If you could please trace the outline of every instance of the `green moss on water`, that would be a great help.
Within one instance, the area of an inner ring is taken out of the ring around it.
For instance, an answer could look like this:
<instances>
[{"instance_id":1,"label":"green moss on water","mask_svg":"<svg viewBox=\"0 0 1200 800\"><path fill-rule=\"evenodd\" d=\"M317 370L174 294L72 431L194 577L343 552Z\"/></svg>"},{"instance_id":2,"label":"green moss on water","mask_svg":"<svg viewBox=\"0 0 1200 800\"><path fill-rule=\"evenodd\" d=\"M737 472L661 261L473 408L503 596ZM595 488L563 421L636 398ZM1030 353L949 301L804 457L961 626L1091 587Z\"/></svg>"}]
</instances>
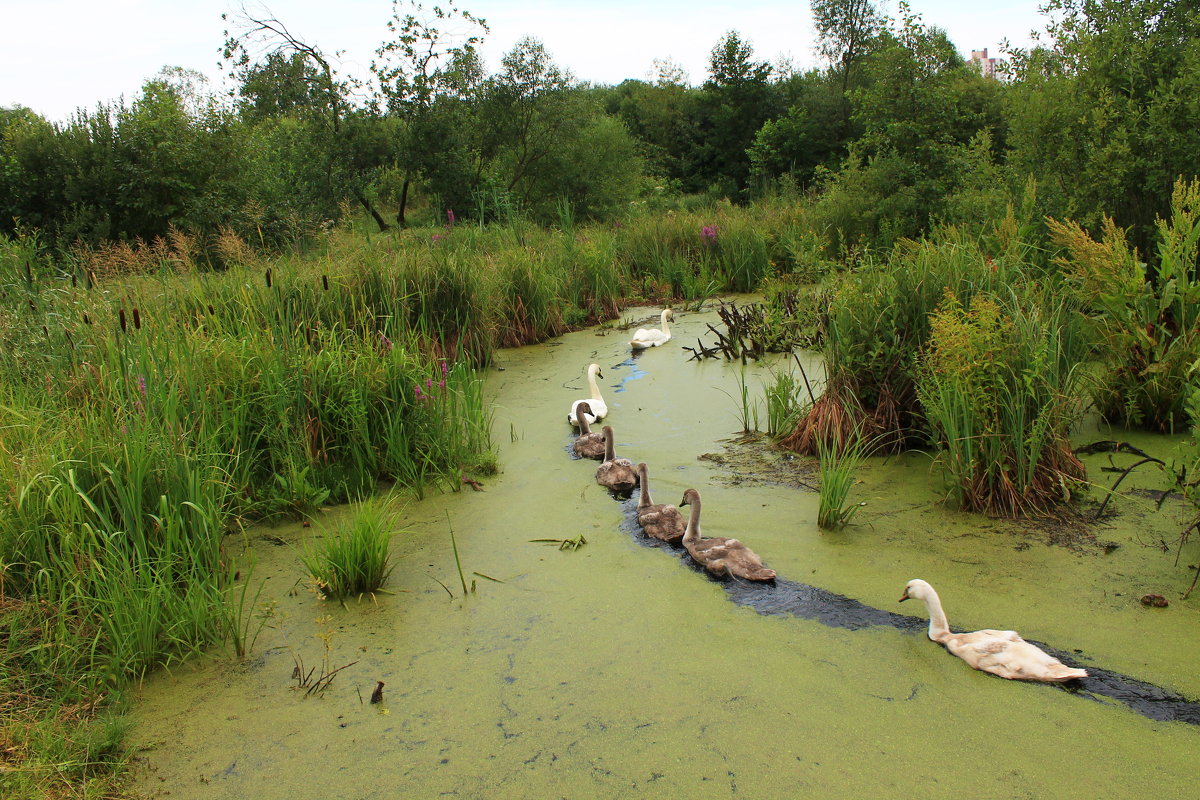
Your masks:
<instances>
[{"instance_id":1,"label":"green moss on water","mask_svg":"<svg viewBox=\"0 0 1200 800\"><path fill-rule=\"evenodd\" d=\"M588 362L600 362L619 454L650 464L656 502L676 502L689 485L703 492L705 533L743 537L785 578L813 584L892 611L922 613L896 602L908 578L923 577L939 588L953 626L1011 628L1065 650L1080 650L1100 666L1200 697L1194 666L1200 602L1177 600L1190 575L1152 543L1172 537L1180 510L1121 499L1114 520L1069 542L1043 524L1000 522L944 509L928 457L917 454L864 465L852 496L868 502L855 525L831 534L816 528L816 493L791 484L728 480L739 467L697 456L725 452L737 432L737 368L716 361L690 362L674 347L657 348L628 364L624 335L584 330L549 345L502 352L489 379L503 470L479 492L465 491L412 503L392 547L391 594L342 606L323 602L297 584L302 571L291 548L261 544L256 567L279 611L246 664L217 659L154 676L144 685L132 741L143 748L142 788L175 798L414 797L883 797L909 794L981 798L1183 796L1192 791L1200 728L1153 722L1116 703L1090 701L1056 687L1007 682L974 671L919 634L878 627L851 632L792 617L767 617L730 602L721 586L683 564L677 549L643 547L621 529L625 511L592 480L596 463L569 458L566 408L587 389L581 376ZM322 696L304 698L290 678L296 653L317 664L322 630L332 630L330 664L349 664ZM504 583L476 579L476 593L461 597L446 520L454 529L465 573L482 572ZM713 314L680 315L672 329L683 343L704 336ZM295 542L336 528L336 510L308 529L280 527L269 534ZM589 544L570 553L527 540L581 535ZM1173 599L1168 609L1145 609L1136 599L1151 590ZM386 684L380 707L365 702L378 679ZM1108 554L1095 540L1120 544Z\"/></svg>"}]
</instances>

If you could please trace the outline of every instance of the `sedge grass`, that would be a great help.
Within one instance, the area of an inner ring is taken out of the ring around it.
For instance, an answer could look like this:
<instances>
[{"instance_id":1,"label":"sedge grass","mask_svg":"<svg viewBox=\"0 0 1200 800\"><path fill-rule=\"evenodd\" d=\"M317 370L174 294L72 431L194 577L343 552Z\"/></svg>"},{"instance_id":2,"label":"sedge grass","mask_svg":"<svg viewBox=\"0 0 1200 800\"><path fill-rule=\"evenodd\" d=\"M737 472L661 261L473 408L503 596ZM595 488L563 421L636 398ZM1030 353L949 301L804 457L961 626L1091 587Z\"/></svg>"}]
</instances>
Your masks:
<instances>
[{"instance_id":1,"label":"sedge grass","mask_svg":"<svg viewBox=\"0 0 1200 800\"><path fill-rule=\"evenodd\" d=\"M849 523L865 503L849 503L850 492L855 483L858 467L870 451L870 444L857 433L843 445L821 436L817 438L820 482L817 525L823 529L837 529Z\"/></svg>"},{"instance_id":2,"label":"sedge grass","mask_svg":"<svg viewBox=\"0 0 1200 800\"><path fill-rule=\"evenodd\" d=\"M385 498L371 498L353 503L349 521L332 535L307 549L301 556L302 563L320 593L327 598L340 600L378 591L386 581L390 573L389 543L393 532L392 513L392 502Z\"/></svg>"}]
</instances>

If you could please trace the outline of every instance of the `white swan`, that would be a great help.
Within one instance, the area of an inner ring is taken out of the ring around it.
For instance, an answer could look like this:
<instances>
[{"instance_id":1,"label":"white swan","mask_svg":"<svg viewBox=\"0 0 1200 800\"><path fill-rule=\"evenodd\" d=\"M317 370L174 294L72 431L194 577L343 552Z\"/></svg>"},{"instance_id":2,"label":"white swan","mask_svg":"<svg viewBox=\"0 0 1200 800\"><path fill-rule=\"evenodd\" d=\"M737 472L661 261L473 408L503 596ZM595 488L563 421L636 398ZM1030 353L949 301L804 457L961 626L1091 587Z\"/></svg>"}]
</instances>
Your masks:
<instances>
[{"instance_id":1,"label":"white swan","mask_svg":"<svg viewBox=\"0 0 1200 800\"><path fill-rule=\"evenodd\" d=\"M577 406L577 410L581 415L578 419L580 432L573 444L573 450L580 457L595 459L604 459L606 448L604 435L590 431L587 420L591 415L590 404L586 401L580 401Z\"/></svg>"},{"instance_id":2,"label":"white swan","mask_svg":"<svg viewBox=\"0 0 1200 800\"><path fill-rule=\"evenodd\" d=\"M605 451L603 463L598 467L596 474L597 483L606 487L615 492L629 492L637 485L638 476L630 459L615 457L615 437L611 426L604 426Z\"/></svg>"},{"instance_id":3,"label":"white swan","mask_svg":"<svg viewBox=\"0 0 1200 800\"><path fill-rule=\"evenodd\" d=\"M652 500L649 487L648 468L645 462L637 464L640 487L640 496L637 508L637 520L647 535L653 538L678 544L685 532L685 520L677 507L669 504L655 504Z\"/></svg>"},{"instance_id":4,"label":"white swan","mask_svg":"<svg viewBox=\"0 0 1200 800\"><path fill-rule=\"evenodd\" d=\"M568 422L574 426L578 426L577 407L581 402L587 402L590 408L587 418L588 423L593 423L607 416L607 406L600 393L596 378L603 377L601 370L598 364L593 363L588 366L586 373L590 396L584 399L574 401L568 416Z\"/></svg>"},{"instance_id":5,"label":"white swan","mask_svg":"<svg viewBox=\"0 0 1200 800\"><path fill-rule=\"evenodd\" d=\"M967 633L952 633L936 591L925 580L915 579L907 583L901 601L913 598L923 600L928 608L930 620L928 638L944 645L949 651L977 669L1010 679L1050 682L1058 682L1087 677L1086 670L1066 666L1062 662L1021 638L1015 631L983 630Z\"/></svg>"},{"instance_id":6,"label":"white swan","mask_svg":"<svg viewBox=\"0 0 1200 800\"><path fill-rule=\"evenodd\" d=\"M673 311L669 308L661 312L661 329L638 329L634 334L630 342L631 347L635 349L642 349L659 346L667 342L671 337L668 322L673 319Z\"/></svg>"},{"instance_id":7,"label":"white swan","mask_svg":"<svg viewBox=\"0 0 1200 800\"><path fill-rule=\"evenodd\" d=\"M719 576L727 574L750 580L765 581L774 579L777 572L764 566L760 557L737 539L720 537L702 538L700 530L700 496L697 490L688 488L679 505L691 505L691 512L682 543L695 562L706 568L709 572Z\"/></svg>"}]
</instances>

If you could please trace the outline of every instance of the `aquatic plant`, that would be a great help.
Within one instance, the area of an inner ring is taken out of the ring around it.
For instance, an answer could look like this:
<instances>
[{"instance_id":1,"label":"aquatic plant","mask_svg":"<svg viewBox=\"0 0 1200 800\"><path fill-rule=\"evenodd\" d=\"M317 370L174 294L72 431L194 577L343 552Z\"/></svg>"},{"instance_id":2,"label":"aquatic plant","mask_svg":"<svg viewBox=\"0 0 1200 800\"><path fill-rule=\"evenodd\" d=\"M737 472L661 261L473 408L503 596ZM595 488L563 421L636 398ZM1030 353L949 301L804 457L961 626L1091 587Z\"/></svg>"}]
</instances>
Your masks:
<instances>
[{"instance_id":1,"label":"aquatic plant","mask_svg":"<svg viewBox=\"0 0 1200 800\"><path fill-rule=\"evenodd\" d=\"M1124 231L1106 217L1099 242L1093 239L1077 222L1047 222L1055 242L1067 251L1058 261L1079 297L1096 336L1105 367L1093 380L1089 389L1101 413L1114 422L1170 433L1183 427L1187 418L1185 406L1191 369L1200 358L1200 276L1196 269L1200 240L1200 182L1178 181L1174 187L1170 219L1157 220L1158 245L1156 262L1152 267L1142 262L1136 249L1127 244Z\"/></svg>"},{"instance_id":2,"label":"aquatic plant","mask_svg":"<svg viewBox=\"0 0 1200 800\"><path fill-rule=\"evenodd\" d=\"M951 228L940 230L926 241L900 241L886 260L868 260L856 272L843 274L837 280L824 313L824 353L828 378L825 392L798 421L795 430L780 443L804 454L815 454L817 438L836 436L843 442L853 428L861 425L866 436L887 435L887 448L894 451L926 440L925 419L915 388L916 363L929 337L929 318L949 289L965 304L978 293L991 293L1008 286L1022 293L1024 282L1021 264L985 255L976 239Z\"/></svg>"},{"instance_id":3,"label":"aquatic plant","mask_svg":"<svg viewBox=\"0 0 1200 800\"><path fill-rule=\"evenodd\" d=\"M821 437L817 438L817 451L819 463L820 487L818 497L818 526L824 529L836 529L849 523L865 503L848 504L850 491L855 482L858 467L871 450L871 445L856 432L845 442Z\"/></svg>"},{"instance_id":4,"label":"aquatic plant","mask_svg":"<svg viewBox=\"0 0 1200 800\"><path fill-rule=\"evenodd\" d=\"M304 567L315 583L317 591L327 598L338 599L372 593L380 589L386 581L391 571L389 563L389 544L393 531L393 499L386 497L374 497L353 503L349 521L331 536L305 550L301 557Z\"/></svg>"},{"instance_id":5,"label":"aquatic plant","mask_svg":"<svg viewBox=\"0 0 1200 800\"><path fill-rule=\"evenodd\" d=\"M1070 448L1065 435L1082 408L1081 366L1086 352L1082 339L1062 308L1046 310L1014 300L1003 308L993 298L977 295L968 306L948 291L942 305L931 317L929 345L919 364L917 391L941 453L939 461L946 473L950 500L963 509L1010 517L1045 512L1071 498L1072 491L1085 476L1083 467Z\"/></svg>"}]
</instances>

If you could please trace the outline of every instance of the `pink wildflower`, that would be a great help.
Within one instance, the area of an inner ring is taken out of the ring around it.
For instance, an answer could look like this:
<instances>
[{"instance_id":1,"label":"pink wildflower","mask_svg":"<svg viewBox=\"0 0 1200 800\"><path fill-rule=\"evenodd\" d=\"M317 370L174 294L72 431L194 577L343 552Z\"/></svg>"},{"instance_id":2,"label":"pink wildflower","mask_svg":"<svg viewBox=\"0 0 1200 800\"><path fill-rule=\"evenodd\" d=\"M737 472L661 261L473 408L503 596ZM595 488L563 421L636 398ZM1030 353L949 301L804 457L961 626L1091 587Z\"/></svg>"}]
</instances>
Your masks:
<instances>
[{"instance_id":1,"label":"pink wildflower","mask_svg":"<svg viewBox=\"0 0 1200 800\"><path fill-rule=\"evenodd\" d=\"M456 217L452 209L447 209L447 214L448 224L452 226L455 222Z\"/></svg>"}]
</instances>

